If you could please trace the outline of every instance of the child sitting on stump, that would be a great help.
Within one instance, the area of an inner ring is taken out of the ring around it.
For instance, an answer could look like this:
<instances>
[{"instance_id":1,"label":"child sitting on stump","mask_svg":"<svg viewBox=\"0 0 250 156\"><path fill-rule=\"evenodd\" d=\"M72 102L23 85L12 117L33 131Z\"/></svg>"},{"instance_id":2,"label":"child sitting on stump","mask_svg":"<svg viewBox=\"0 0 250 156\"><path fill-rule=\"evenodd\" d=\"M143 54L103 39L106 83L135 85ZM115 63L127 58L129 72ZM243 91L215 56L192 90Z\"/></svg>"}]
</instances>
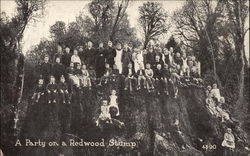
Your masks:
<instances>
[{"instance_id":1,"label":"child sitting on stump","mask_svg":"<svg viewBox=\"0 0 250 156\"><path fill-rule=\"evenodd\" d=\"M82 83L82 87L89 87L90 90L91 88L91 82L89 77L89 73L87 69L86 65L82 65L82 69L81 74L82 72L81 78L80 78Z\"/></svg>"},{"instance_id":2,"label":"child sitting on stump","mask_svg":"<svg viewBox=\"0 0 250 156\"><path fill-rule=\"evenodd\" d=\"M126 75L125 80L125 86L124 90L127 90L129 88L131 92L133 87L132 86L132 81L134 78L135 72L133 68L132 63L130 63L129 62L128 67L124 72L125 77Z\"/></svg>"},{"instance_id":3,"label":"child sitting on stump","mask_svg":"<svg viewBox=\"0 0 250 156\"><path fill-rule=\"evenodd\" d=\"M146 81L147 88L150 93L154 88L154 84L153 81L154 83L153 75L154 77L154 73L152 69L151 70L151 66L148 62L146 65L145 73Z\"/></svg>"},{"instance_id":4,"label":"child sitting on stump","mask_svg":"<svg viewBox=\"0 0 250 156\"><path fill-rule=\"evenodd\" d=\"M116 112L115 116L119 116L120 112L119 114L119 109L118 105L117 100L116 90L112 90L111 93L112 94L108 97L110 98L109 104L110 102L109 107L111 109L116 109L117 110L117 114Z\"/></svg>"},{"instance_id":5,"label":"child sitting on stump","mask_svg":"<svg viewBox=\"0 0 250 156\"><path fill-rule=\"evenodd\" d=\"M68 85L65 83L65 79L63 75L62 75L60 79L60 83L59 81L58 86L59 94L61 95L63 104L65 104L67 102L69 105L70 103L70 97L68 89Z\"/></svg>"},{"instance_id":6,"label":"child sitting on stump","mask_svg":"<svg viewBox=\"0 0 250 156\"><path fill-rule=\"evenodd\" d=\"M141 81L143 81L143 87L146 88L146 84L145 71L143 68L144 68L143 65L140 65L140 68L137 72L137 77L138 81L137 88L138 91L141 87Z\"/></svg>"},{"instance_id":7,"label":"child sitting on stump","mask_svg":"<svg viewBox=\"0 0 250 156\"><path fill-rule=\"evenodd\" d=\"M99 126L100 121L105 121L107 123L112 123L111 116L109 112L109 110L108 101L106 100L101 101L103 102L101 108L101 112L96 122L96 126Z\"/></svg>"},{"instance_id":8,"label":"child sitting on stump","mask_svg":"<svg viewBox=\"0 0 250 156\"><path fill-rule=\"evenodd\" d=\"M44 81L41 77L38 81L38 84L32 97L33 100L37 103L39 101L40 97L44 95L45 89L44 85Z\"/></svg>"},{"instance_id":9,"label":"child sitting on stump","mask_svg":"<svg viewBox=\"0 0 250 156\"><path fill-rule=\"evenodd\" d=\"M55 78L52 74L50 77L50 80L46 88L47 94L48 92L48 103L52 103L50 102L56 103L56 100L58 87L55 83Z\"/></svg>"}]
</instances>

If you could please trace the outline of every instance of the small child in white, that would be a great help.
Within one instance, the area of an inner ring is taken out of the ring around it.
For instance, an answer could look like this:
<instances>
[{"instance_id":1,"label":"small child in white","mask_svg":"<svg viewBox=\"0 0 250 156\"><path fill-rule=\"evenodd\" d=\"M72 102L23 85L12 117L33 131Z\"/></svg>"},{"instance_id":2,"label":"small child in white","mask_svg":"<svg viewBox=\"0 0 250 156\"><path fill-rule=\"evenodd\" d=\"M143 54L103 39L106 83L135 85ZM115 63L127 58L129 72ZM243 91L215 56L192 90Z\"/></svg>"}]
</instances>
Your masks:
<instances>
[{"instance_id":1,"label":"small child in white","mask_svg":"<svg viewBox=\"0 0 250 156\"><path fill-rule=\"evenodd\" d=\"M112 90L111 93L110 97L109 95L110 101L109 108L113 107L117 109L116 117L117 116L119 116L120 112L119 114L119 109L117 101L117 97L118 98L116 94L116 90Z\"/></svg>"},{"instance_id":2,"label":"small child in white","mask_svg":"<svg viewBox=\"0 0 250 156\"><path fill-rule=\"evenodd\" d=\"M211 91L212 96L217 99L217 101L218 103L221 97L219 88L217 88L217 84L213 84L213 89Z\"/></svg>"},{"instance_id":3,"label":"small child in white","mask_svg":"<svg viewBox=\"0 0 250 156\"><path fill-rule=\"evenodd\" d=\"M231 155L235 147L235 138L233 134L232 135L232 130L231 128L227 128L227 130L225 134L224 135L224 139L222 143L222 146L226 148L225 151L225 155Z\"/></svg>"},{"instance_id":4,"label":"small child in white","mask_svg":"<svg viewBox=\"0 0 250 156\"><path fill-rule=\"evenodd\" d=\"M101 112L99 116L99 117L96 122L96 126L99 126L100 120L105 121L107 122L105 123L112 123L111 116L109 112L108 100L107 102L107 100L103 100L103 102L101 108Z\"/></svg>"}]
</instances>

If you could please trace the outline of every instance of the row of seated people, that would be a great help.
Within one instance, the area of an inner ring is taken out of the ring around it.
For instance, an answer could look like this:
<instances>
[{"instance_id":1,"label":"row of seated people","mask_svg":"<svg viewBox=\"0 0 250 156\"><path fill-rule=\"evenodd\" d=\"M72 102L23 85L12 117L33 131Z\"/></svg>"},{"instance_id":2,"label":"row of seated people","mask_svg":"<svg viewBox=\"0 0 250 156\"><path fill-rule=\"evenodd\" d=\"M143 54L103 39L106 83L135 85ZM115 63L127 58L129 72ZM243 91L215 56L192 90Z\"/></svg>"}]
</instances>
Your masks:
<instances>
[{"instance_id":1,"label":"row of seated people","mask_svg":"<svg viewBox=\"0 0 250 156\"><path fill-rule=\"evenodd\" d=\"M152 68L150 63L146 63L146 69L144 69L144 65L140 63L140 67L136 72L134 69L132 63L129 63L127 68L123 72L122 74L125 78L125 86L124 90L128 90L132 91L133 87L132 83L136 80L137 91L142 88L146 88L150 92L156 89L158 95L161 90L168 94L169 83L173 84L175 92L175 98L177 95L178 90L177 88L177 84L183 84L187 85L190 80L193 80L193 82L198 82L202 81L198 73L197 68L193 67L191 71L181 69L179 64L174 64L170 66L170 68L168 64L159 63L159 58L160 57L156 56L156 61ZM105 63L105 68L104 75L100 79L96 79L96 73L92 66L88 68L84 63L82 66L78 63L74 64L73 61L68 68L64 69L60 63L60 58L56 58L56 63L52 67L52 73L55 77L57 84L63 74L67 81L71 83L77 87L89 87L90 90L94 82L99 82L98 85L106 84L111 81L116 81L117 77L121 75L118 70L116 64L114 64L112 69L109 64ZM45 79L45 84L47 84L46 78L51 72L46 71L46 74L42 75ZM48 59L45 59L45 62L48 62Z\"/></svg>"}]
</instances>

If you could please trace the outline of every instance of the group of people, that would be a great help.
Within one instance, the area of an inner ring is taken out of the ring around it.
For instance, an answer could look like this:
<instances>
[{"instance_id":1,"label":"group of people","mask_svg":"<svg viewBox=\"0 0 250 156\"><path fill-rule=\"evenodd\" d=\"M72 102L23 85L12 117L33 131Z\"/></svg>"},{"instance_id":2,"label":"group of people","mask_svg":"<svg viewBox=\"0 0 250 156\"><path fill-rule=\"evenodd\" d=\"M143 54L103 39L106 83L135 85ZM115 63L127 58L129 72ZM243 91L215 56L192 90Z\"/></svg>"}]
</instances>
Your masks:
<instances>
[{"instance_id":1,"label":"group of people","mask_svg":"<svg viewBox=\"0 0 250 156\"><path fill-rule=\"evenodd\" d=\"M200 62L192 55L188 55L184 52L179 52L172 47L168 48L161 48L158 44L154 45L150 43L148 47L144 49L143 47L133 48L133 49L126 44L122 45L118 42L115 47L110 40L105 49L103 43L99 43L99 47L95 49L92 42L90 41L86 43L86 48L79 46L71 51L70 48L66 46L64 50L61 45L57 45L57 51L53 56L45 55L43 61L37 70L39 77L38 83L32 98L34 102L38 102L42 96L47 95L46 97L47 103L55 103L59 100L64 104L71 104L71 96L74 90L80 90L86 88L90 90L94 87L101 86L111 83L116 83L118 79L123 79L123 89L126 91L131 91L145 89L149 92L155 91L158 95L164 93L169 96L169 89L173 89L173 97L177 98L179 84L189 85L191 83L198 84L202 81L201 77ZM115 116L119 116L119 110L117 100L116 90L112 90L109 99L103 100L103 104L101 107L101 112L96 124L99 125L100 120L104 120L108 122L112 122L112 119L109 113L109 108L115 108L117 113Z\"/></svg>"},{"instance_id":2,"label":"group of people","mask_svg":"<svg viewBox=\"0 0 250 156\"><path fill-rule=\"evenodd\" d=\"M222 123L228 122L229 123L233 123L232 119L230 117L229 113L225 111L222 107L222 103L223 105L225 102L225 98L220 94L220 90L217 86L217 84L213 84L212 86L207 86L206 93L206 106L211 114L217 118L220 118ZM232 132L232 130L231 128L227 128L225 133L224 135L224 139L222 143L222 146L225 148L224 153L226 155L232 155L233 152L235 147L235 138Z\"/></svg>"}]
</instances>

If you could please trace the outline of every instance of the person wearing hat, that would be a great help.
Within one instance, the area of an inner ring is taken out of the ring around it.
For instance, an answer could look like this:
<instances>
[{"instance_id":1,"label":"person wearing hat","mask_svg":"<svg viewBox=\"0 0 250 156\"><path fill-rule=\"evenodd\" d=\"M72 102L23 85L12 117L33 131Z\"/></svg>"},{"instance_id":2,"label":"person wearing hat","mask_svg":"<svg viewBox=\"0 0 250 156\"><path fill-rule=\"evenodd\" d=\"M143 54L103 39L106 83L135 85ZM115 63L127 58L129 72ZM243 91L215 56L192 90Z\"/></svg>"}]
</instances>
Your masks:
<instances>
[{"instance_id":1,"label":"person wearing hat","mask_svg":"<svg viewBox=\"0 0 250 156\"><path fill-rule=\"evenodd\" d=\"M222 145L225 149L224 150L224 156L232 156L233 154L233 153L235 146L235 138L233 134L232 135L232 130L231 128L227 128L227 129L224 135L224 139L222 143Z\"/></svg>"}]
</instances>

